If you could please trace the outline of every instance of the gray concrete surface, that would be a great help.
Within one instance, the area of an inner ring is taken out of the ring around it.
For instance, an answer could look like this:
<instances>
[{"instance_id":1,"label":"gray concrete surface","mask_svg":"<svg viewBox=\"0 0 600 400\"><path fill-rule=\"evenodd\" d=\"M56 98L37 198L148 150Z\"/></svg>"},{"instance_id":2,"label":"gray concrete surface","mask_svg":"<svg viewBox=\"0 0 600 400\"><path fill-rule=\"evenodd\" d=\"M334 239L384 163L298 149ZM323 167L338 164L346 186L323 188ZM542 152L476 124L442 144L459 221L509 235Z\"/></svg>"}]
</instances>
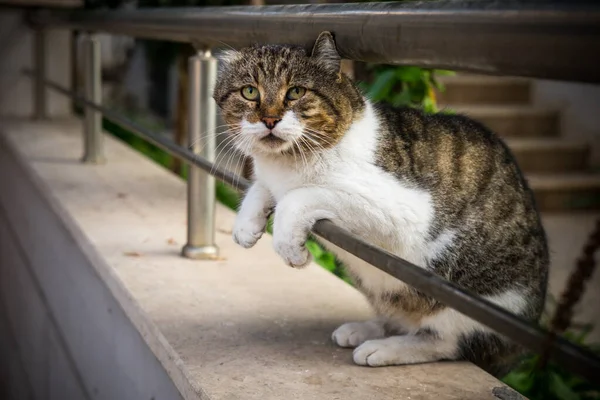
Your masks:
<instances>
[{"instance_id":1,"label":"gray concrete surface","mask_svg":"<svg viewBox=\"0 0 600 400\"><path fill-rule=\"evenodd\" d=\"M193 261L180 258L179 252L185 238L185 185L177 178L112 138L106 139L108 163L102 167L78 164L82 148L79 122L40 124L18 122L1 124L6 139L31 168L47 195L61 211L80 246L84 243L89 258L102 282L114 297L186 399L494 399L492 389L503 385L471 364L450 362L372 369L353 365L350 350L335 348L329 338L333 329L342 322L369 318L370 311L365 299L351 287L316 265L300 270L288 269L272 250L270 237L266 236L251 250L243 250L232 242L229 234L235 214L219 205L217 212L217 242L222 252L222 259L214 261ZM117 339L123 334L118 326L108 326L100 320L93 322L97 328ZM80 281L65 281L59 286L66 294L85 290ZM91 349L99 345L89 340L88 358L98 357L104 370L112 367L106 358ZM86 350L65 341L74 355ZM46 222L29 220L34 232ZM74 313L82 306L72 301L70 306ZM58 265L47 265L48 275ZM101 376L97 376L101 384L110 384Z\"/></svg>"},{"instance_id":2,"label":"gray concrete surface","mask_svg":"<svg viewBox=\"0 0 600 400\"><path fill-rule=\"evenodd\" d=\"M28 162L15 152L4 135L0 134L0 305L1 352L9 357L2 360L0 371L0 387L8 393L2 400L46 399L67 400L100 399L109 400L132 399L180 399L181 395L157 358L149 348L113 293L125 291L66 210L58 203L46 184L32 171ZM50 165L58 160L45 159ZM136 305L130 302L128 312ZM35 142L31 135L27 141ZM4 129L4 124L0 123L0 130ZM15 374L20 369L25 373ZM78 165L74 159L70 164Z\"/></svg>"}]
</instances>

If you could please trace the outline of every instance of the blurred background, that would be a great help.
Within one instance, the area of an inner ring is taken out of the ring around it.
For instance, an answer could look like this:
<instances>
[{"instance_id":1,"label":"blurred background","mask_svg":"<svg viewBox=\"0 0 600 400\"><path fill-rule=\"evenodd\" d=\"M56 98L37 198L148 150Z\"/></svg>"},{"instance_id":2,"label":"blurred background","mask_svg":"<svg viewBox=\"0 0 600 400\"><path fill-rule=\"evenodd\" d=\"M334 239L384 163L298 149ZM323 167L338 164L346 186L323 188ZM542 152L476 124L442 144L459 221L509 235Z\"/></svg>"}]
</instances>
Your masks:
<instances>
[{"instance_id":1,"label":"blurred background","mask_svg":"<svg viewBox=\"0 0 600 400\"><path fill-rule=\"evenodd\" d=\"M344 71L356 80L372 100L389 102L397 105L423 108L427 112L462 113L480 121L499 134L511 148L535 193L551 245L552 261L547 311L542 322L546 326L577 263L600 215L600 85L504 76L491 76L410 66L377 65L344 60ZM188 89L188 60L195 50L188 44L145 40L129 37L99 34L102 52L103 104L184 147L187 143ZM13 0L0 10L0 122L29 115L32 108L30 82L14 72L30 62L32 36L22 19L23 13L11 7L29 4L25 1ZM521 366L502 379L530 399L556 399L567 400L600 398L600 376L597 382L586 381L553 364L538 368L539 355L528 355ZM595 351L600 350L594 343L600 342L600 272L584 279L588 287L575 308L566 337ZM49 36L51 60L49 68L80 92L83 73L81 66L81 32L69 32L67 36ZM82 4L74 0L60 6L83 8L90 10L214 6L298 4L303 2L252 0L248 1L226 0L222 1L148 0L139 1L87 0ZM181 178L187 179L187 166L162 150L112 122L104 119L103 126L108 133ZM247 177L249 168L246 161L218 138L217 164ZM307 244L319 265L348 283L342 265L316 242L311 241ZM239 202L239 193L227 184L217 183L217 199L226 207L235 210ZM64 98L53 97L50 113L67 108L80 115L83 110ZM10 373L4 370L3 380L6 398L18 398L8 392ZM67 43L72 50L71 57L60 57L59 44ZM0 340L8 343L11 339L0 330ZM59 0L48 0L48 7L58 5ZM5 317L4 324L10 326L10 318ZM323 0L313 3L335 3Z\"/></svg>"}]
</instances>

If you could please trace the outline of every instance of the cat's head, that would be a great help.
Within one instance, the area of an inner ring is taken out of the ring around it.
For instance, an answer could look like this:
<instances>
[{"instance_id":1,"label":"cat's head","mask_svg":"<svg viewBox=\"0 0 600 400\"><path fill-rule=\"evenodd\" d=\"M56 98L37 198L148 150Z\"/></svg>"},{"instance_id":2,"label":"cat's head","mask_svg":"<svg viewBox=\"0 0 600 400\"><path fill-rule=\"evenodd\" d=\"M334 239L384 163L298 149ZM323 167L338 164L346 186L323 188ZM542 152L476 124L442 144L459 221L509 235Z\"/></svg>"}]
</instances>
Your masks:
<instances>
[{"instance_id":1,"label":"cat's head","mask_svg":"<svg viewBox=\"0 0 600 400\"><path fill-rule=\"evenodd\" d=\"M255 156L259 155L294 156L299 151L309 154L335 146L364 108L363 98L351 81L341 71L341 58L337 51L333 36L328 32L322 32L316 41L310 54L302 47L271 45L255 46L236 51L229 51L220 57L219 75L213 95L222 112L223 118L229 126L229 132L236 147L247 155Z\"/></svg>"}]
</instances>

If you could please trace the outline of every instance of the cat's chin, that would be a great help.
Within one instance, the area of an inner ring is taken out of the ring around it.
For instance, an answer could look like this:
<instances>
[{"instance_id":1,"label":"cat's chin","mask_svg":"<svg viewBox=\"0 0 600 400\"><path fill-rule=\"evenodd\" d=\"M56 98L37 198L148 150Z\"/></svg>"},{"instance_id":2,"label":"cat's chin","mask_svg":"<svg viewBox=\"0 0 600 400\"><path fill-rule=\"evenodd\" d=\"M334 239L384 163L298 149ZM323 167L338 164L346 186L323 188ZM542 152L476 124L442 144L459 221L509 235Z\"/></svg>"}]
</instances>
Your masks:
<instances>
[{"instance_id":1,"label":"cat's chin","mask_svg":"<svg viewBox=\"0 0 600 400\"><path fill-rule=\"evenodd\" d=\"M278 156L283 155L289 152L293 146L293 142L285 140L272 135L266 137L261 139L256 143L254 147L251 155L265 155Z\"/></svg>"}]
</instances>

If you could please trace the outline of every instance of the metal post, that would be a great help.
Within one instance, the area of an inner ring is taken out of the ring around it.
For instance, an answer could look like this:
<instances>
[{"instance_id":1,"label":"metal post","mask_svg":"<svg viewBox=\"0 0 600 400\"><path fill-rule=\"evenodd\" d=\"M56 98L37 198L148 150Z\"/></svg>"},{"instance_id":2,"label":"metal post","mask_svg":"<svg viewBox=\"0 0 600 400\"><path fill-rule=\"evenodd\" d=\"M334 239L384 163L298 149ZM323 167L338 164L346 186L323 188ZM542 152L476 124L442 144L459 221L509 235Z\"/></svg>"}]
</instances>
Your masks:
<instances>
[{"instance_id":1,"label":"metal post","mask_svg":"<svg viewBox=\"0 0 600 400\"><path fill-rule=\"evenodd\" d=\"M83 47L82 51L84 72L84 95L86 99L97 104L102 104L101 67L101 62L100 43L97 38L88 33L83 40ZM105 162L102 129L102 113L89 107L85 107L84 132L84 151L83 162L93 164L99 164Z\"/></svg>"},{"instance_id":2,"label":"metal post","mask_svg":"<svg viewBox=\"0 0 600 400\"><path fill-rule=\"evenodd\" d=\"M33 58L35 74L33 85L34 108L33 113L33 118L39 120L47 118L47 92L44 81L46 77L46 35L44 29L36 29L34 33L34 41Z\"/></svg>"},{"instance_id":3,"label":"metal post","mask_svg":"<svg viewBox=\"0 0 600 400\"><path fill-rule=\"evenodd\" d=\"M212 98L212 94L217 74L217 61L212 55L210 50L204 50L189 59L189 114L188 139L190 150L213 163L215 158L216 130L216 104ZM218 254L218 249L215 244L215 178L206 172L194 166L190 166L188 176L188 231L187 242L182 251L183 256L196 259L215 259Z\"/></svg>"}]
</instances>

